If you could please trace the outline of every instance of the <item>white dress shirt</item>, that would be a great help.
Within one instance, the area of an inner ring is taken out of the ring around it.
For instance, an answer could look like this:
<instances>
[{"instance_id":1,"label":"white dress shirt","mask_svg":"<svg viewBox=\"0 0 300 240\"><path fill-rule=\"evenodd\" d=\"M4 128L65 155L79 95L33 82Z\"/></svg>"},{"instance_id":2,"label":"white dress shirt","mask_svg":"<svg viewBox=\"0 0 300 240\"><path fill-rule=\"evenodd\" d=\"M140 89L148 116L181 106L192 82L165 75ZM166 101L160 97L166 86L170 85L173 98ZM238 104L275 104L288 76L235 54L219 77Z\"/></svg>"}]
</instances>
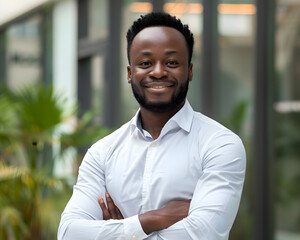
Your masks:
<instances>
[{"instance_id":1,"label":"white dress shirt","mask_svg":"<svg viewBox=\"0 0 300 240\"><path fill-rule=\"evenodd\" d=\"M193 110L187 100L184 107L173 116L164 126L159 137L153 141L150 134L141 129L139 121L139 110L132 120L108 136L95 143L87 152L80 167L78 179L73 190L73 194L62 215L58 235L58 240L121 239L142 239L185 240L192 239L206 240L227 239L238 209L244 180L246 160L244 147L239 137L215 121ZM182 200L191 199L189 216L164 230L155 232L149 235L145 234L138 219L138 215L151 210L162 208L171 200ZM97 200L101 197L105 199L105 191L109 192L114 202L124 216L123 220L103 220L102 212Z\"/></svg>"}]
</instances>

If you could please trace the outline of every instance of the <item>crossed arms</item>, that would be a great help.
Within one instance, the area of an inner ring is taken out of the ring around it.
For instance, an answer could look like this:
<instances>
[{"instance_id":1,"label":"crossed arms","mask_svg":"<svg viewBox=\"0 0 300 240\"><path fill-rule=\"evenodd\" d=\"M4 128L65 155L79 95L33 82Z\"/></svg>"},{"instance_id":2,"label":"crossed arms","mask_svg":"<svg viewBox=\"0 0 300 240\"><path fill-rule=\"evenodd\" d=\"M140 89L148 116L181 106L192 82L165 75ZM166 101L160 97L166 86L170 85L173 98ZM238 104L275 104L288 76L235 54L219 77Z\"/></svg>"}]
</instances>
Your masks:
<instances>
[{"instance_id":1,"label":"crossed arms","mask_svg":"<svg viewBox=\"0 0 300 240\"><path fill-rule=\"evenodd\" d=\"M158 235L160 239L169 240L187 239L216 240L226 240L236 215L238 208L242 190L245 172L245 154L243 146L239 139L233 139L231 143L214 145L209 149L203 162L203 172L197 183L191 200L181 201L169 201L164 207L136 215L127 212L127 216L123 220L124 208L122 209L123 215L119 209L119 205L114 203L112 198L108 195L105 197L106 188L104 171L92 154L89 151L82 164L77 183L74 188L73 195L63 213L58 233L58 240L105 239L129 239L134 236L137 239L146 239L150 233ZM229 153L230 157L223 153Z\"/></svg>"},{"instance_id":2,"label":"crossed arms","mask_svg":"<svg viewBox=\"0 0 300 240\"><path fill-rule=\"evenodd\" d=\"M139 220L143 229L143 230L147 235L153 232L165 229L188 216L188 212L190 204L190 200L180 200L178 201L173 201L169 202L166 206L160 209L150 211L139 215ZM108 192L107 191L105 195L107 207L102 197L97 200L103 212L103 220L116 219L123 219L123 215L118 208L114 203Z\"/></svg>"}]
</instances>

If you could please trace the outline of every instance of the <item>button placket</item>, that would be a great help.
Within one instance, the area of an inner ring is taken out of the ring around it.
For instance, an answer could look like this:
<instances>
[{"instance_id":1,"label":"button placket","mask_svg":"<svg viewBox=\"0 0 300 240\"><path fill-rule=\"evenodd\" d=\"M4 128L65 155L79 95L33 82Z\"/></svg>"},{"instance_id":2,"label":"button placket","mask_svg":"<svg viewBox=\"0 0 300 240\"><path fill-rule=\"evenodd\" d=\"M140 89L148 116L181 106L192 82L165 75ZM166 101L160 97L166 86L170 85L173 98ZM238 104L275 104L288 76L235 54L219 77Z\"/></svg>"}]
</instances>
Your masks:
<instances>
[{"instance_id":1,"label":"button placket","mask_svg":"<svg viewBox=\"0 0 300 240\"><path fill-rule=\"evenodd\" d=\"M145 166L143 178L142 197L142 212L146 212L150 210L151 210L151 202L149 202L150 196L149 198L150 191L149 193L150 186L151 174L153 166L153 157L155 154L157 143L157 141L154 141L150 143L148 147L145 162Z\"/></svg>"}]
</instances>

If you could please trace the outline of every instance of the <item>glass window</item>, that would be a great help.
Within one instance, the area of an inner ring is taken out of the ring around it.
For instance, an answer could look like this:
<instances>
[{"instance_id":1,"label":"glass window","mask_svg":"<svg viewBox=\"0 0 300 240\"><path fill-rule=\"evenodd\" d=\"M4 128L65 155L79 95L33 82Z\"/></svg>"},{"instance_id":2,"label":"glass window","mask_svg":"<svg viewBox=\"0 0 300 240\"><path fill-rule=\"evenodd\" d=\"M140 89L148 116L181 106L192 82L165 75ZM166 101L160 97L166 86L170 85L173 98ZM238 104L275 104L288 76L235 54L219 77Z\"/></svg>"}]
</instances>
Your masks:
<instances>
[{"instance_id":1,"label":"glass window","mask_svg":"<svg viewBox=\"0 0 300 240\"><path fill-rule=\"evenodd\" d=\"M231 239L253 239L252 221L253 215L251 197L251 172L251 151L250 146L252 139L253 120L254 90L254 80L255 28L256 9L254 0L243 1L223 0L218 5L219 46L219 64L220 68L219 77L217 84L217 111L218 120L241 137L246 148L247 156L247 171L242 199L238 214L231 233Z\"/></svg>"},{"instance_id":2,"label":"glass window","mask_svg":"<svg viewBox=\"0 0 300 240\"><path fill-rule=\"evenodd\" d=\"M41 62L41 34L40 36L41 20L42 22L41 16L37 15L32 17L26 21L19 23L14 24L8 28L6 34L7 44L7 83L9 87L14 88L36 83L41 80L42 69Z\"/></svg>"},{"instance_id":3,"label":"glass window","mask_svg":"<svg viewBox=\"0 0 300 240\"><path fill-rule=\"evenodd\" d=\"M220 48L219 52L220 70L220 76L218 93L219 106L218 110L221 117L228 114L235 106L237 104L242 101L248 101L248 106L253 102L254 68L254 52L255 16L255 5L255 1L248 1L248 4L236 4L226 3L231 1L224 1L218 6L219 16L219 44Z\"/></svg>"},{"instance_id":4,"label":"glass window","mask_svg":"<svg viewBox=\"0 0 300 240\"><path fill-rule=\"evenodd\" d=\"M274 120L275 135L274 144L274 176L275 206L275 240L287 240L300 239L300 157L300 80L300 19L300 2L296 0L277 0L275 49L276 53L275 65L276 81L274 111L275 109Z\"/></svg>"},{"instance_id":5,"label":"glass window","mask_svg":"<svg viewBox=\"0 0 300 240\"><path fill-rule=\"evenodd\" d=\"M103 124L103 113L104 115L103 108L103 99L104 95L103 91L104 72L105 60L103 56L97 55L91 58L91 88L92 98L91 102L92 106L91 105L92 109L96 109L99 113L97 119L95 119L95 122L100 125Z\"/></svg>"},{"instance_id":6,"label":"glass window","mask_svg":"<svg viewBox=\"0 0 300 240\"><path fill-rule=\"evenodd\" d=\"M100 0L102 1L96 0L89 0L88 5L88 27L89 25L88 31L88 35L91 40L105 38L108 36L108 1L106 0Z\"/></svg>"},{"instance_id":7,"label":"glass window","mask_svg":"<svg viewBox=\"0 0 300 240\"><path fill-rule=\"evenodd\" d=\"M96 124L104 125L104 116L103 118L104 111L103 107L104 101L104 88L105 68L106 64L105 63L106 53L103 45L106 41L109 35L109 31L108 27L109 21L109 2L106 0L89 0L87 1L79 1L83 11L79 11L79 32L82 31L82 36L80 36L79 43L80 51L84 53L84 57L79 56L78 67L78 99L81 110L84 112L92 109L99 112L97 116L94 120Z\"/></svg>"}]
</instances>

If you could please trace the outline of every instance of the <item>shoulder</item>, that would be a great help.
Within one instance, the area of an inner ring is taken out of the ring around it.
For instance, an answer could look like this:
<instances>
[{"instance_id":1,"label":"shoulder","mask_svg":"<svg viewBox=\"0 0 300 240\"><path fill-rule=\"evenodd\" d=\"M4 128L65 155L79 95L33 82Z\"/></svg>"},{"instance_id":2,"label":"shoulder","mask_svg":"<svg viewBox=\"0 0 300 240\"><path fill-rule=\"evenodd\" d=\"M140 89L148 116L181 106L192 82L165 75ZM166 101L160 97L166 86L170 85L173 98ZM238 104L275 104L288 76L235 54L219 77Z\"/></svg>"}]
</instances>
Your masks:
<instances>
[{"instance_id":1,"label":"shoulder","mask_svg":"<svg viewBox=\"0 0 300 240\"><path fill-rule=\"evenodd\" d=\"M240 140L239 136L215 120L212 119L198 112L194 112L192 130L196 132L207 141L211 138L213 139L226 137L224 138L231 138L240 141Z\"/></svg>"},{"instance_id":2,"label":"shoulder","mask_svg":"<svg viewBox=\"0 0 300 240\"><path fill-rule=\"evenodd\" d=\"M215 120L199 112L194 112L193 121L194 126L201 129L203 132L207 133L211 133L223 130L228 130L227 128Z\"/></svg>"},{"instance_id":3,"label":"shoulder","mask_svg":"<svg viewBox=\"0 0 300 240\"><path fill-rule=\"evenodd\" d=\"M102 159L102 160L113 151L113 149L124 141L125 141L126 137L128 137L130 133L130 122L127 122L119 128L115 130L115 131L101 139L96 142L88 149L88 153L94 157L95 158Z\"/></svg>"},{"instance_id":4,"label":"shoulder","mask_svg":"<svg viewBox=\"0 0 300 240\"><path fill-rule=\"evenodd\" d=\"M208 161L215 158L220 155L223 162L226 158L228 159L239 158L243 165L244 165L246 158L245 149L242 141L240 137L229 129L224 126L216 121L198 112L194 112L193 126L192 130L196 132L199 142L201 145L202 157Z\"/></svg>"}]
</instances>

